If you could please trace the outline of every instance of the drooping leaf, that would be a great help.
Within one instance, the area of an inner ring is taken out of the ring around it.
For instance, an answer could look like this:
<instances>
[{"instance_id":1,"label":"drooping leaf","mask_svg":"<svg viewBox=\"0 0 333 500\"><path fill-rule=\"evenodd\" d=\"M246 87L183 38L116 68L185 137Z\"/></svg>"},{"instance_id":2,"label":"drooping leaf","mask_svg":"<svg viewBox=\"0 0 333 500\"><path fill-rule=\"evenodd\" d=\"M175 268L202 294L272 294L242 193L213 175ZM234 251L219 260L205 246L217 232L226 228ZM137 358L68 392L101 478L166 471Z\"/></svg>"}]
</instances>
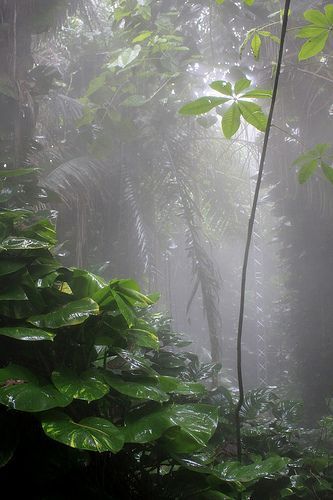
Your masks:
<instances>
[{"instance_id":1,"label":"drooping leaf","mask_svg":"<svg viewBox=\"0 0 333 500\"><path fill-rule=\"evenodd\" d=\"M73 292L77 298L94 297L92 296L108 284L101 278L92 273L85 270L79 269L72 269L72 275L70 281L70 286Z\"/></svg>"},{"instance_id":2,"label":"drooping leaf","mask_svg":"<svg viewBox=\"0 0 333 500\"><path fill-rule=\"evenodd\" d=\"M252 102L248 102L240 100L238 102L240 111L245 120L259 130L264 132L266 130L267 122L267 117L262 110L260 106Z\"/></svg>"},{"instance_id":3,"label":"drooping leaf","mask_svg":"<svg viewBox=\"0 0 333 500\"><path fill-rule=\"evenodd\" d=\"M231 99L211 96L205 96L207 97L202 97L196 100L186 104L178 112L183 115L196 115L203 114L208 112L214 108L229 101Z\"/></svg>"},{"instance_id":4,"label":"drooping leaf","mask_svg":"<svg viewBox=\"0 0 333 500\"><path fill-rule=\"evenodd\" d=\"M126 321L128 325L129 329L130 328L134 325L136 318L136 317L132 309L123 299L120 294L115 291L116 290L111 290L111 293L118 307L120 312Z\"/></svg>"},{"instance_id":5,"label":"drooping leaf","mask_svg":"<svg viewBox=\"0 0 333 500\"><path fill-rule=\"evenodd\" d=\"M46 435L50 438L73 448L98 452L108 452L117 453L122 449L124 442L124 438L121 430L109 421L105 419L97 417L91 417L85 418L79 422L74 422L69 416L64 413L58 412L49 412L41 418L42 427Z\"/></svg>"},{"instance_id":6,"label":"drooping leaf","mask_svg":"<svg viewBox=\"0 0 333 500\"><path fill-rule=\"evenodd\" d=\"M155 333L139 328L134 328L128 329L127 337L138 346L157 350L159 347L159 341L158 337Z\"/></svg>"},{"instance_id":7,"label":"drooping leaf","mask_svg":"<svg viewBox=\"0 0 333 500\"><path fill-rule=\"evenodd\" d=\"M260 54L260 50L262 43L261 38L259 34L255 33L251 41L251 48L255 59L259 59Z\"/></svg>"},{"instance_id":8,"label":"drooping leaf","mask_svg":"<svg viewBox=\"0 0 333 500\"><path fill-rule=\"evenodd\" d=\"M20 326L18 327L8 327L0 328L0 335L6 336L17 340L28 341L53 341L55 334L40 329L34 328L29 328Z\"/></svg>"},{"instance_id":9,"label":"drooping leaf","mask_svg":"<svg viewBox=\"0 0 333 500\"><path fill-rule=\"evenodd\" d=\"M45 314L31 317L26 321L40 328L50 328L55 329L67 326L77 325L82 323L92 315L97 315L99 312L99 306L95 301L89 298L86 298L75 301L73 301L55 310Z\"/></svg>"},{"instance_id":10,"label":"drooping leaf","mask_svg":"<svg viewBox=\"0 0 333 500\"><path fill-rule=\"evenodd\" d=\"M50 383L41 380L29 370L18 365L11 364L4 368L0 369L0 403L12 409L28 412L38 412L47 410L58 407L63 407L67 406L71 403L72 399L62 394Z\"/></svg>"},{"instance_id":11,"label":"drooping leaf","mask_svg":"<svg viewBox=\"0 0 333 500\"><path fill-rule=\"evenodd\" d=\"M278 456L274 456L264 460L259 460L252 464L248 465L240 465L239 462L228 462L220 464L214 467L214 473L224 481L238 481L244 483L250 482L262 478L269 478L286 470L286 467L290 459L285 457Z\"/></svg>"},{"instance_id":12,"label":"drooping leaf","mask_svg":"<svg viewBox=\"0 0 333 500\"><path fill-rule=\"evenodd\" d=\"M177 427L182 431L181 450L185 449L187 445L194 446L198 448L203 447L211 437L216 428L218 421L217 408L209 405L198 404L182 405L173 404L175 405L166 405L144 416L139 417L134 412L126 423L124 430L125 438L125 442L143 443L147 443L155 440L162 436L166 431L172 427ZM173 435L165 438L171 448L174 444L174 450L180 452Z\"/></svg>"},{"instance_id":13,"label":"drooping leaf","mask_svg":"<svg viewBox=\"0 0 333 500\"><path fill-rule=\"evenodd\" d=\"M224 134L227 139L230 139L238 130L240 126L240 116L241 116L238 104L237 102L234 102L229 108L223 115L222 120L222 129Z\"/></svg>"},{"instance_id":14,"label":"drooping leaf","mask_svg":"<svg viewBox=\"0 0 333 500\"><path fill-rule=\"evenodd\" d=\"M318 160L312 160L307 163L304 164L300 169L298 174L298 178L300 183L301 184L305 183L313 174L317 168L318 164Z\"/></svg>"},{"instance_id":15,"label":"drooping leaf","mask_svg":"<svg viewBox=\"0 0 333 500\"><path fill-rule=\"evenodd\" d=\"M326 178L332 183L333 183L333 168L328 165L324 163L322 163L321 166L323 172Z\"/></svg>"},{"instance_id":16,"label":"drooping leaf","mask_svg":"<svg viewBox=\"0 0 333 500\"><path fill-rule=\"evenodd\" d=\"M329 34L330 33L326 30L321 33L321 34L306 41L302 47L298 55L299 61L305 60L316 55L323 50L326 44Z\"/></svg>"},{"instance_id":17,"label":"drooping leaf","mask_svg":"<svg viewBox=\"0 0 333 500\"><path fill-rule=\"evenodd\" d=\"M54 371L52 374L52 380L56 388L62 393L71 398L84 400L89 402L100 399L109 392L109 387L101 373L97 370L91 369L79 374L76 373L72 370L68 369L64 369L60 371Z\"/></svg>"}]
</instances>

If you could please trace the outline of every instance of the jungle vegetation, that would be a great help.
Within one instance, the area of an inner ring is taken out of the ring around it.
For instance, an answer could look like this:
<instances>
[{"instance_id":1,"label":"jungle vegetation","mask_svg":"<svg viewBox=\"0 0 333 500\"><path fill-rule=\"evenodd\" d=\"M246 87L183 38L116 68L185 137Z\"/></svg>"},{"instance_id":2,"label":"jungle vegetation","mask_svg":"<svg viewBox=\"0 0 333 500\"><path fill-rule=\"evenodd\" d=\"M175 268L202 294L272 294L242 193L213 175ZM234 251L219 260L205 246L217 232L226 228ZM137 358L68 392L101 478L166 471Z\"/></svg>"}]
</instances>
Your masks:
<instances>
[{"instance_id":1,"label":"jungle vegetation","mask_svg":"<svg viewBox=\"0 0 333 500\"><path fill-rule=\"evenodd\" d=\"M333 186L331 103L333 5L331 1L269 0L0 0L0 474L3 490L37 499L171 499L222 500L333 499L333 357L331 296Z\"/></svg>"}]
</instances>

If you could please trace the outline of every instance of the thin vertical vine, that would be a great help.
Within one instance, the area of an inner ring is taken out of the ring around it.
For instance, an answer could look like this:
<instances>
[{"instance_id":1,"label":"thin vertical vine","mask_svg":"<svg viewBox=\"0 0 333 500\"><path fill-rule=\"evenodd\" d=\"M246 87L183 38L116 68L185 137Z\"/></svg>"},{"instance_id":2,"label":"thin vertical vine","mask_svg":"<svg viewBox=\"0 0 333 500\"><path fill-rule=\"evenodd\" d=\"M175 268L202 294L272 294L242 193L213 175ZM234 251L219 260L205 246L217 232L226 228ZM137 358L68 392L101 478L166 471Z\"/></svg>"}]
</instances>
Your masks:
<instances>
[{"instance_id":1,"label":"thin vertical vine","mask_svg":"<svg viewBox=\"0 0 333 500\"><path fill-rule=\"evenodd\" d=\"M253 201L248 225L248 229L245 249L242 269L241 290L239 317L237 339L237 370L239 393L239 398L235 413L236 429L237 449L238 461L242 460L241 426L240 417L240 413L244 400L244 391L242 367L242 341L246 284L248 261L253 231L263 173L268 145L274 111L277 95L283 57L285 40L287 29L289 12L291 0L286 0L284 8L282 27L278 59L270 109L264 139Z\"/></svg>"}]
</instances>

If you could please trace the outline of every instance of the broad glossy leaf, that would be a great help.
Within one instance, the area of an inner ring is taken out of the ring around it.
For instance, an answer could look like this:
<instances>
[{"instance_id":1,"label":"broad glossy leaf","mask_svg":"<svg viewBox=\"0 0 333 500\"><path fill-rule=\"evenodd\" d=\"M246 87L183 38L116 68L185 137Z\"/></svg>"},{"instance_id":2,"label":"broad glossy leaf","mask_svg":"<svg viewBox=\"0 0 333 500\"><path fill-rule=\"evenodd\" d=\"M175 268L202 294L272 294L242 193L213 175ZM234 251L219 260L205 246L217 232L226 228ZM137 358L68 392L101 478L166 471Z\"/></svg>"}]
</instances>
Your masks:
<instances>
[{"instance_id":1,"label":"broad glossy leaf","mask_svg":"<svg viewBox=\"0 0 333 500\"><path fill-rule=\"evenodd\" d=\"M323 27L329 27L330 23L327 18L323 13L316 9L309 9L304 12L304 18L309 22L315 25Z\"/></svg>"},{"instance_id":2,"label":"broad glossy leaf","mask_svg":"<svg viewBox=\"0 0 333 500\"><path fill-rule=\"evenodd\" d=\"M101 373L97 370L92 369L79 374L75 373L74 370L64 369L60 371L54 371L52 374L52 380L57 389L62 393L71 398L84 400L89 402L100 399L109 392L109 387Z\"/></svg>"},{"instance_id":3,"label":"broad glossy leaf","mask_svg":"<svg viewBox=\"0 0 333 500\"><path fill-rule=\"evenodd\" d=\"M124 438L121 430L114 425L108 420L96 417L91 417L85 418L76 424L68 415L60 412L49 412L41 418L42 427L46 435L50 438L73 448L98 452L109 452L116 453L120 451L124 444Z\"/></svg>"},{"instance_id":4,"label":"broad glossy leaf","mask_svg":"<svg viewBox=\"0 0 333 500\"><path fill-rule=\"evenodd\" d=\"M123 370L127 370L131 372L134 371L143 372L147 374L152 376L156 376L157 374L155 370L151 368L152 363L144 355L135 354L132 352L121 349L115 348L115 350L120 358L123 360L121 368ZM111 367L109 368L113 368L111 361Z\"/></svg>"},{"instance_id":5,"label":"broad glossy leaf","mask_svg":"<svg viewBox=\"0 0 333 500\"><path fill-rule=\"evenodd\" d=\"M205 393L206 389L202 384L195 382L188 382L180 380L174 377L168 376L160 376L159 379L160 386L165 392L178 394L183 395L201 395Z\"/></svg>"},{"instance_id":6,"label":"broad glossy leaf","mask_svg":"<svg viewBox=\"0 0 333 500\"><path fill-rule=\"evenodd\" d=\"M73 292L77 298L84 298L89 297L93 298L93 295L106 286L107 284L103 279L96 275L87 271L79 269L71 269L72 273L70 280L70 286Z\"/></svg>"},{"instance_id":7,"label":"broad glossy leaf","mask_svg":"<svg viewBox=\"0 0 333 500\"><path fill-rule=\"evenodd\" d=\"M159 340L156 334L150 331L142 329L136 328L132 328L127 331L127 336L131 342L140 347L145 347L149 349L158 349L160 344L159 345Z\"/></svg>"},{"instance_id":8,"label":"broad glossy leaf","mask_svg":"<svg viewBox=\"0 0 333 500\"><path fill-rule=\"evenodd\" d=\"M240 111L245 120L259 130L264 132L266 130L267 122L267 117L262 110L261 107L254 103L242 101L238 101Z\"/></svg>"},{"instance_id":9,"label":"broad glossy leaf","mask_svg":"<svg viewBox=\"0 0 333 500\"><path fill-rule=\"evenodd\" d=\"M67 397L59 392L52 384L42 381L28 369L17 365L12 364L4 368L0 369L0 403L12 409L28 412L38 412L43 411L57 407L63 407L67 406L71 403L72 399Z\"/></svg>"},{"instance_id":10,"label":"broad glossy leaf","mask_svg":"<svg viewBox=\"0 0 333 500\"><path fill-rule=\"evenodd\" d=\"M210 84L210 86L212 89L217 91L225 95L232 97L233 95L231 83L223 80L218 80L220 81L215 81Z\"/></svg>"},{"instance_id":11,"label":"broad glossy leaf","mask_svg":"<svg viewBox=\"0 0 333 500\"><path fill-rule=\"evenodd\" d=\"M199 404L179 405L176 404L172 405L165 405L161 408L141 417L134 412L124 427L125 442L144 443L154 441L163 435L166 431L172 427L179 427L182 432L182 449L184 449L184 440L197 447L201 447L205 445L211 437L217 426L218 420L218 415L217 408L209 405ZM174 441L174 436L169 436L166 440L171 448L174 443L174 449L178 451L177 445Z\"/></svg>"},{"instance_id":12,"label":"broad glossy leaf","mask_svg":"<svg viewBox=\"0 0 333 500\"><path fill-rule=\"evenodd\" d=\"M40 329L34 328L28 328L20 326L18 327L10 327L0 328L0 335L6 336L17 340L28 341L53 341L55 334Z\"/></svg>"},{"instance_id":13,"label":"broad glossy leaf","mask_svg":"<svg viewBox=\"0 0 333 500\"><path fill-rule=\"evenodd\" d=\"M240 465L239 462L232 462L222 463L214 467L214 473L221 479L225 481L238 481L244 483L253 481L261 478L274 476L274 474L283 472L290 461L290 459L285 457L275 456L265 460L259 461L249 465Z\"/></svg>"},{"instance_id":14,"label":"broad glossy leaf","mask_svg":"<svg viewBox=\"0 0 333 500\"><path fill-rule=\"evenodd\" d=\"M50 244L46 242L43 242L39 240L28 238L13 237L9 237L2 241L0 249L8 251L14 250L17 251L24 251L31 250L46 249L50 248Z\"/></svg>"},{"instance_id":15,"label":"broad glossy leaf","mask_svg":"<svg viewBox=\"0 0 333 500\"><path fill-rule=\"evenodd\" d=\"M208 112L214 108L229 101L229 98L223 98L211 96L202 97L183 106L179 111L180 114L185 115L198 115L203 114Z\"/></svg>"},{"instance_id":16,"label":"broad glossy leaf","mask_svg":"<svg viewBox=\"0 0 333 500\"><path fill-rule=\"evenodd\" d=\"M244 0L244 3L249 6L252 6L253 5L255 0Z\"/></svg>"},{"instance_id":17,"label":"broad glossy leaf","mask_svg":"<svg viewBox=\"0 0 333 500\"><path fill-rule=\"evenodd\" d=\"M222 120L222 129L224 134L227 139L230 139L238 130L240 126L240 116L241 116L238 104L237 102L234 102L229 108L223 115Z\"/></svg>"},{"instance_id":18,"label":"broad glossy leaf","mask_svg":"<svg viewBox=\"0 0 333 500\"><path fill-rule=\"evenodd\" d=\"M151 379L137 381L133 380L132 381L124 380L121 376L116 376L106 372L105 375L105 379L110 386L117 391L132 398L156 401L161 403L169 400L169 397L160 387L157 380Z\"/></svg>"},{"instance_id":19,"label":"broad glossy leaf","mask_svg":"<svg viewBox=\"0 0 333 500\"><path fill-rule=\"evenodd\" d=\"M323 50L326 44L330 32L326 29L323 33L313 38L311 38L304 43L298 55L299 61L305 60L316 55Z\"/></svg>"},{"instance_id":20,"label":"broad glossy leaf","mask_svg":"<svg viewBox=\"0 0 333 500\"><path fill-rule=\"evenodd\" d=\"M80 324L82 323L92 315L97 315L99 312L98 304L90 298L85 298L75 301L73 301L47 314L30 317L27 321L36 326L42 328L58 328Z\"/></svg>"}]
</instances>

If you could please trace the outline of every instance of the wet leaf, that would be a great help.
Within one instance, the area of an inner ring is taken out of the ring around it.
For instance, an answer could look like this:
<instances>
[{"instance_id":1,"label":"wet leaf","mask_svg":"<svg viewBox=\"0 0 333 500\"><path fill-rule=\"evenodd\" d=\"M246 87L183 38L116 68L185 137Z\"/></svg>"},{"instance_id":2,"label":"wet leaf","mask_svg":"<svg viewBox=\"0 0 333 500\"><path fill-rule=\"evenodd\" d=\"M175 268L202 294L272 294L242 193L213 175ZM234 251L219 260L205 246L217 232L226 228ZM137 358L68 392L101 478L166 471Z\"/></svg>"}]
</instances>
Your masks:
<instances>
[{"instance_id":1,"label":"wet leaf","mask_svg":"<svg viewBox=\"0 0 333 500\"><path fill-rule=\"evenodd\" d=\"M97 417L88 417L76 423L66 414L59 412L49 412L41 418L42 427L46 435L50 438L73 448L98 452L109 452L116 453L122 449L124 442L124 438L121 429L118 428L109 421L105 419Z\"/></svg>"},{"instance_id":2,"label":"wet leaf","mask_svg":"<svg viewBox=\"0 0 333 500\"><path fill-rule=\"evenodd\" d=\"M66 326L70 326L80 324L87 320L92 315L97 315L99 312L98 304L90 298L86 298L71 302L55 310L45 314L31 317L26 321L40 328L48 328L57 329Z\"/></svg>"}]
</instances>

